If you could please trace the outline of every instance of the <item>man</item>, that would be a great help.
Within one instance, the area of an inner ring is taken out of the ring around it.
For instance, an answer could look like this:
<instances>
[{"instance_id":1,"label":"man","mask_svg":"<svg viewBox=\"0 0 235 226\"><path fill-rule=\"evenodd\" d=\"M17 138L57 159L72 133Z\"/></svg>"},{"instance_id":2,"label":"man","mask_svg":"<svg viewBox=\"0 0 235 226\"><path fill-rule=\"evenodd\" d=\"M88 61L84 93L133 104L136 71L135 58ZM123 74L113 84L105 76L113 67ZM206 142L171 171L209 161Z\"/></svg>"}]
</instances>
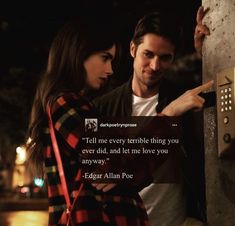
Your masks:
<instances>
[{"instance_id":1,"label":"man","mask_svg":"<svg viewBox=\"0 0 235 226\"><path fill-rule=\"evenodd\" d=\"M211 81L186 92L176 99L180 92L175 89L174 85L164 77L172 65L180 39L179 34L180 32L177 26L164 15L157 13L151 13L141 18L137 25L130 45L130 53L134 60L133 65L133 75L130 80L126 83L100 98L93 101L103 115L112 116L154 116L158 115L175 116L180 116L189 110L197 110L202 108L205 100L198 94L209 89L213 83ZM140 194L145 204L149 218L151 226L178 226L183 223L186 217L186 200L183 183L176 184L170 183L152 183L141 191ZM202 40L209 32L206 26L202 25L202 19L204 15L204 10L200 6L197 16L197 25L195 31L195 46L200 54L202 44ZM165 175L159 175L156 171L155 179Z\"/></svg>"}]
</instances>

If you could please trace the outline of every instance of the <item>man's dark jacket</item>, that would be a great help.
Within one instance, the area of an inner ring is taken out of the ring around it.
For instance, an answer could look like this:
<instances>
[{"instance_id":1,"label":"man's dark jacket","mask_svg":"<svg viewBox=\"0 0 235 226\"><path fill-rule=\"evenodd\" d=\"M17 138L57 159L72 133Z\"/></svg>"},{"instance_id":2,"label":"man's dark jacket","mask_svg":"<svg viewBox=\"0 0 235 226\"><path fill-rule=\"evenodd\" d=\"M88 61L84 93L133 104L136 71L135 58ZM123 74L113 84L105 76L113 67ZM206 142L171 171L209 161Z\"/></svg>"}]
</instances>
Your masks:
<instances>
[{"instance_id":1,"label":"man's dark jacket","mask_svg":"<svg viewBox=\"0 0 235 226\"><path fill-rule=\"evenodd\" d=\"M132 79L129 80L129 81L118 87L112 91L104 95L93 100L93 102L99 111L103 116L131 116L132 112L132 92L131 83ZM162 111L164 107L178 96L180 92L176 90L173 84L166 80L163 80L161 86L160 84L159 97L159 102L156 108L156 110L158 113Z\"/></svg>"}]
</instances>

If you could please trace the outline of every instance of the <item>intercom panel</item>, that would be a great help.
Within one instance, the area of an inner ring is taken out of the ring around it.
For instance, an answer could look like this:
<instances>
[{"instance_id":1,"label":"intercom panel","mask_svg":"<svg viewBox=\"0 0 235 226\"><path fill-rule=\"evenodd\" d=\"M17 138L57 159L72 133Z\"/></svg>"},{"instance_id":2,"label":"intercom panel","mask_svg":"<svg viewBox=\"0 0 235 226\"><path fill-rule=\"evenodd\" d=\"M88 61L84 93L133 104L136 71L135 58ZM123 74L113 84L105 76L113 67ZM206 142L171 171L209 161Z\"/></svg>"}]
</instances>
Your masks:
<instances>
[{"instance_id":1,"label":"intercom panel","mask_svg":"<svg viewBox=\"0 0 235 226\"><path fill-rule=\"evenodd\" d=\"M217 108L217 112L218 146L218 153L219 157L228 156L235 156L235 85L234 80L235 82L235 68L229 68L224 70L217 73Z\"/></svg>"}]
</instances>

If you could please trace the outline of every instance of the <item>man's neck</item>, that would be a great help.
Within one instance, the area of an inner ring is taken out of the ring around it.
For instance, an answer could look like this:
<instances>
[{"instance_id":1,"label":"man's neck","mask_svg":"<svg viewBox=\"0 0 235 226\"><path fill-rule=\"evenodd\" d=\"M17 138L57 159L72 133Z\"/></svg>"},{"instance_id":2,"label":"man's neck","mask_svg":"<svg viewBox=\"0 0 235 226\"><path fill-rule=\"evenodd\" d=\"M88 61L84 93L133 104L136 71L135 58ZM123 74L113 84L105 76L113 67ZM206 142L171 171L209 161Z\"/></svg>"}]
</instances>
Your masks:
<instances>
[{"instance_id":1,"label":"man's neck","mask_svg":"<svg viewBox=\"0 0 235 226\"><path fill-rule=\"evenodd\" d=\"M134 95L144 98L149 98L155 95L159 92L159 84L157 85L152 86L148 86L142 83L138 83L132 79L132 91Z\"/></svg>"}]
</instances>

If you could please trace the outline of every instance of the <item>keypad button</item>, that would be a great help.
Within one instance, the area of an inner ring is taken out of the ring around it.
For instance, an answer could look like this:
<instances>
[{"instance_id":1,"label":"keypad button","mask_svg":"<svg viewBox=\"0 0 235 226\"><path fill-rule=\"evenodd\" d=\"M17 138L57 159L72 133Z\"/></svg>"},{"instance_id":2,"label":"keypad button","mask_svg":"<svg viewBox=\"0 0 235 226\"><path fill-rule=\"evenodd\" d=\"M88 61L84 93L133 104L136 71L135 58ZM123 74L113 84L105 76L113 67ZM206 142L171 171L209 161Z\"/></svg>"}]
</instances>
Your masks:
<instances>
[{"instance_id":1,"label":"keypad button","mask_svg":"<svg viewBox=\"0 0 235 226\"><path fill-rule=\"evenodd\" d=\"M224 124L228 124L229 120L229 118L227 116L223 118L225 119L223 120L224 122Z\"/></svg>"},{"instance_id":2,"label":"keypad button","mask_svg":"<svg viewBox=\"0 0 235 226\"><path fill-rule=\"evenodd\" d=\"M231 142L231 135L227 133L225 134L224 134L223 138L224 142L229 143Z\"/></svg>"}]
</instances>

